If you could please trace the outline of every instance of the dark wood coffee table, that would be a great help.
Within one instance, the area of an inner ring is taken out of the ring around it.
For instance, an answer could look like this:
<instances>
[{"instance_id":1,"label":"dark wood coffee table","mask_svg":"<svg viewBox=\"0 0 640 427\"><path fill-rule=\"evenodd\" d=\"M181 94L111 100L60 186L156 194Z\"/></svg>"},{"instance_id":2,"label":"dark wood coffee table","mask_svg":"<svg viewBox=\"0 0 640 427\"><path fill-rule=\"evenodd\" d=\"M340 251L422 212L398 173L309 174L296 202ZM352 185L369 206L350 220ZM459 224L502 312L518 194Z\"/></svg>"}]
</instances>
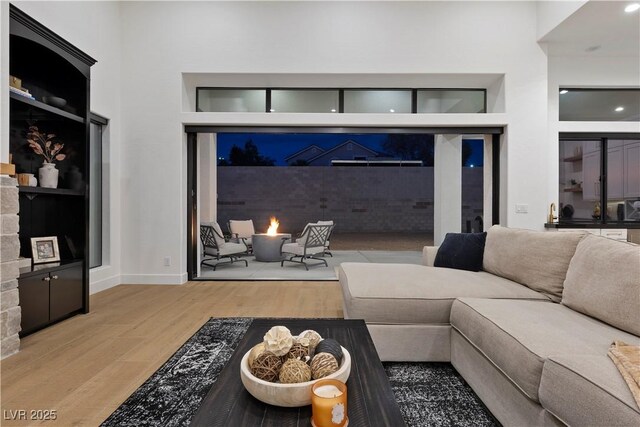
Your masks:
<instances>
[{"instance_id":1,"label":"dark wood coffee table","mask_svg":"<svg viewBox=\"0 0 640 427\"><path fill-rule=\"evenodd\" d=\"M240 379L240 363L244 354L263 339L264 334L274 325L284 325L296 334L308 329L314 329L325 338L334 338L351 353L352 361L351 373L347 382L349 427L368 426L403 426L404 422L387 377L364 321L360 320L266 319L255 319L238 346L235 352L202 402L200 408L191 422L192 426L310 426L311 406L296 408L283 408L265 404L251 396L245 389Z\"/></svg>"}]
</instances>

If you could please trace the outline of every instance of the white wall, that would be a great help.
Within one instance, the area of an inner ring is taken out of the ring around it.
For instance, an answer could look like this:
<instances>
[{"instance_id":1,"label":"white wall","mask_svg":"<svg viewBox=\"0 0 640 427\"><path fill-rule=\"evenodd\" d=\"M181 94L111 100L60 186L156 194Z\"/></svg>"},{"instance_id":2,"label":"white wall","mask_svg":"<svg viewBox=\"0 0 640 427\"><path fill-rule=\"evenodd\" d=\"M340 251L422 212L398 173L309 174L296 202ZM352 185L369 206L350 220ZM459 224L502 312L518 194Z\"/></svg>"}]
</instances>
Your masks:
<instances>
[{"instance_id":1,"label":"white wall","mask_svg":"<svg viewBox=\"0 0 640 427\"><path fill-rule=\"evenodd\" d=\"M186 198L185 145L181 121L191 121L193 115L181 114L182 106L190 104L180 97L185 86L180 74L187 72L220 73L254 73L258 85L266 80L263 75L286 73L317 75L317 84L330 84L332 73L352 74L356 85L359 74L381 75L411 73L504 73L505 113L499 119L507 124L507 147L504 154L508 161L504 182L508 182L505 202L510 208L516 201L529 204L529 214L515 216L511 207L502 222L514 226L541 229L545 219L547 200L546 184L547 160L547 95L546 56L536 41L536 4L528 2L478 2L344 3L340 2L258 3L211 3L137 2L122 4L123 50L123 88L126 97L123 107L123 177L130 184L122 196L124 204L131 207L123 219L123 272L144 281L160 273L166 280L179 282L186 271L186 223L184 203ZM336 118L313 115L296 119L301 122L334 124L355 121L383 125L389 120L399 125L405 122L421 125L438 124L451 119L436 115L417 117L366 115ZM255 122L277 123L288 116L258 114L247 115L222 114L206 116L217 122ZM166 255L181 262L165 268L162 261Z\"/></svg>"},{"instance_id":2,"label":"white wall","mask_svg":"<svg viewBox=\"0 0 640 427\"><path fill-rule=\"evenodd\" d=\"M120 5L116 2L40 2L18 1L13 4L98 61L91 69L91 110L111 120L107 132L109 136L108 159L104 159L107 163L109 195L109 216L104 218L105 223L104 232L110 234L106 237L110 247L105 257L110 264L91 270L90 279L92 293L102 290L120 283L120 248L122 244L121 224L121 186L127 184L122 182L121 139L121 61L121 24ZM2 38L9 31L2 26ZM6 82L3 74L2 82ZM3 125L3 141L5 129ZM7 3L3 2L3 9Z\"/></svg>"},{"instance_id":3,"label":"white wall","mask_svg":"<svg viewBox=\"0 0 640 427\"><path fill-rule=\"evenodd\" d=\"M536 1L537 11L537 39L539 40L560 24L566 19L588 2L588 0L557 0L553 1Z\"/></svg>"},{"instance_id":4,"label":"white wall","mask_svg":"<svg viewBox=\"0 0 640 427\"><path fill-rule=\"evenodd\" d=\"M112 119L111 140L111 237L112 264L102 281L121 273L124 283L182 283L186 277L186 143L182 123L203 119L217 123L309 124L342 125L356 124L409 126L457 124L492 124L507 125L503 146L503 225L542 229L549 197L547 178L550 143L547 138L547 81L546 54L537 43L536 4L532 2L233 2L158 2L96 3L20 2L18 6L100 61L92 71L92 109ZM332 86L332 75L350 76L354 87L367 76L375 76L381 85L403 86L403 76L469 74L504 76L491 85L491 110L504 113L474 117L467 115L318 115L218 114L198 115L183 109L191 103L182 93L187 89L182 73L204 73L253 76L257 85L270 83L269 76L287 74L302 76L319 86ZM528 203L530 213L514 215L514 203ZM167 255L173 260L172 266L163 265Z\"/></svg>"}]
</instances>

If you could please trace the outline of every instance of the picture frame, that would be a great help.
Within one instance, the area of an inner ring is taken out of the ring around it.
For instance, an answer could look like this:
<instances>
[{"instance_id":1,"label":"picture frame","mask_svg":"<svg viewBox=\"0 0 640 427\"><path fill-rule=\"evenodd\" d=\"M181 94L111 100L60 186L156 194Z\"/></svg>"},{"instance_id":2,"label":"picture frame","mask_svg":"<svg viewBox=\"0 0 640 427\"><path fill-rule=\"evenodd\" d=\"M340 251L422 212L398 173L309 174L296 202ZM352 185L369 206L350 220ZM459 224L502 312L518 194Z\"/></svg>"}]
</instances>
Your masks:
<instances>
[{"instance_id":1,"label":"picture frame","mask_svg":"<svg viewBox=\"0 0 640 427\"><path fill-rule=\"evenodd\" d=\"M31 238L32 255L34 264L38 264L54 262L59 262L60 258L58 242L56 236L49 236L47 237L39 237Z\"/></svg>"}]
</instances>

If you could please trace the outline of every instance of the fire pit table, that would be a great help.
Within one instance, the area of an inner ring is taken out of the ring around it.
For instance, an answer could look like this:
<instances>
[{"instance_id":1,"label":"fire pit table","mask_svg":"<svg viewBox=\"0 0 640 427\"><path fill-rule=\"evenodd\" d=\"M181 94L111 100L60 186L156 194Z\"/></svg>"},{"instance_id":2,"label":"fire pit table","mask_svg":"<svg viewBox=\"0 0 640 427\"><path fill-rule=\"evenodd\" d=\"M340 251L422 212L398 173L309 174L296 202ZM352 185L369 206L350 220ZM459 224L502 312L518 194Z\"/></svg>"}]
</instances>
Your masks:
<instances>
[{"instance_id":1,"label":"fire pit table","mask_svg":"<svg viewBox=\"0 0 640 427\"><path fill-rule=\"evenodd\" d=\"M265 262L278 262L282 260L283 256L280 250L284 239L285 240L291 241L291 234L285 233L279 233L273 234L262 233L258 234L253 234L252 237L253 252L256 261Z\"/></svg>"}]
</instances>

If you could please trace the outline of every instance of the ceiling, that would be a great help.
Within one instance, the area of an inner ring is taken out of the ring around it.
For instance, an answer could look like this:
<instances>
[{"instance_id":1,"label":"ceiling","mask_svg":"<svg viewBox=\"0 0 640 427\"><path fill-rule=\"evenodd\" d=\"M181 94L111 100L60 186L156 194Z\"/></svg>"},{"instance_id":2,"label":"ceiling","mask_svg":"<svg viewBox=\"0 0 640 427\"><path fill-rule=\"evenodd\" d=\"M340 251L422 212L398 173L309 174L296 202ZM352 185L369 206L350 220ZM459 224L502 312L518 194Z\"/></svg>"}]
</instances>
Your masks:
<instances>
[{"instance_id":1,"label":"ceiling","mask_svg":"<svg viewBox=\"0 0 640 427\"><path fill-rule=\"evenodd\" d=\"M640 10L628 14L623 10L627 5L635 1L592 1L584 5L541 39L540 42L548 43L549 55L583 55L606 56L631 56L640 57Z\"/></svg>"}]
</instances>

